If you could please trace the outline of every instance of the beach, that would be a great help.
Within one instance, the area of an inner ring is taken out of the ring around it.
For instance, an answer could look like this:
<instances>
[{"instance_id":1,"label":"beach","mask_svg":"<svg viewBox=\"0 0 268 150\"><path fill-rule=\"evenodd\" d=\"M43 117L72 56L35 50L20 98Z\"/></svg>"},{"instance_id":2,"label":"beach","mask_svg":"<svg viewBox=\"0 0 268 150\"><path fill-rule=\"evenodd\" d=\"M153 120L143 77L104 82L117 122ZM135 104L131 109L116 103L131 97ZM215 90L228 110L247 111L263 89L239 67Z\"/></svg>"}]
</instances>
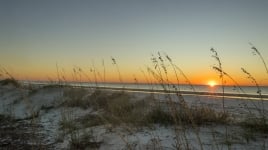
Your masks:
<instances>
[{"instance_id":1,"label":"beach","mask_svg":"<svg viewBox=\"0 0 268 150\"><path fill-rule=\"evenodd\" d=\"M0 4L0 119L0 150L89 150L93 149L100 150L253 150L268 150L268 28L268 0L245 1L214 1L210 0L196 1L184 1L180 0L164 1L146 0L142 1L110 0L90 0L86 1L46 0L42 1L2 0Z\"/></svg>"},{"instance_id":2,"label":"beach","mask_svg":"<svg viewBox=\"0 0 268 150\"><path fill-rule=\"evenodd\" d=\"M261 118L263 114L267 115L268 102L260 98L244 95L231 95L225 94L224 101L224 109L222 105L223 99L222 95L215 95L202 92L168 92L114 88L93 88L62 86L53 85L40 87L17 87L11 84L0 85L0 111L1 119L0 128L1 132L0 145L0 149L25 149L29 148L58 149L143 149L177 149L175 148L187 149L260 149L267 148L266 144L268 141L266 132L258 132L250 128L246 128L244 124L251 119ZM161 116L165 112L172 112L173 108L179 111L184 111L193 110L190 115L178 121L169 120L164 117L160 121L157 117ZM152 114L156 119L144 122L139 119L145 114L150 114L152 110L159 107L164 110L162 113ZM106 97L109 105L98 102L105 99ZM209 115L215 114L215 116L204 117L201 113ZM187 109L181 109L182 104L187 107ZM224 110L228 117L221 114ZM97 101L91 102L92 98ZM197 120L198 117L204 119ZM195 113L196 110L201 114Z\"/></svg>"}]
</instances>

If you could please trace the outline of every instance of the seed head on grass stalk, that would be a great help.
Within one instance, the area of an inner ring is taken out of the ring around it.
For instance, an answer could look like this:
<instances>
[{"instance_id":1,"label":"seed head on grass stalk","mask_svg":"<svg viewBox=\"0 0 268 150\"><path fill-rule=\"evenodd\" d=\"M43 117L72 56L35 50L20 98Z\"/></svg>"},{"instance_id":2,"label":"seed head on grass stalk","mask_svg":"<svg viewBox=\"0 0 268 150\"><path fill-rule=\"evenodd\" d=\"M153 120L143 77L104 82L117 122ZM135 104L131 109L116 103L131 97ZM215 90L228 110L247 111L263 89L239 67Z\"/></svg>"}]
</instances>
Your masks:
<instances>
[{"instance_id":1,"label":"seed head on grass stalk","mask_svg":"<svg viewBox=\"0 0 268 150\"><path fill-rule=\"evenodd\" d=\"M84 76L85 77L87 77L85 78L89 81L88 82L92 83L92 80L91 79L82 68L79 68L79 70L80 74Z\"/></svg>"},{"instance_id":2,"label":"seed head on grass stalk","mask_svg":"<svg viewBox=\"0 0 268 150\"><path fill-rule=\"evenodd\" d=\"M136 76L134 75L133 74L133 78L135 85L136 83L136 85L139 90L139 82Z\"/></svg>"},{"instance_id":3,"label":"seed head on grass stalk","mask_svg":"<svg viewBox=\"0 0 268 150\"><path fill-rule=\"evenodd\" d=\"M156 69L157 73L154 73L158 75L156 76L159 76L159 80L160 78L159 83L164 84L164 82L161 69L159 66L160 66L159 62L157 58L158 57L155 57L152 53L152 57L151 60L153 64L154 68L155 71ZM150 73L154 72L151 68L150 71L153 71Z\"/></svg>"},{"instance_id":4,"label":"seed head on grass stalk","mask_svg":"<svg viewBox=\"0 0 268 150\"><path fill-rule=\"evenodd\" d=\"M76 66L74 66L75 75L76 73L79 77L79 83L81 87L82 77L82 69L80 67Z\"/></svg>"},{"instance_id":5,"label":"seed head on grass stalk","mask_svg":"<svg viewBox=\"0 0 268 150\"><path fill-rule=\"evenodd\" d=\"M253 52L254 55L258 55L262 61L263 64L265 68L267 75L268 73L268 69L265 61L262 55L258 49L251 43L249 43L252 47L250 48L254 51Z\"/></svg>"},{"instance_id":6,"label":"seed head on grass stalk","mask_svg":"<svg viewBox=\"0 0 268 150\"><path fill-rule=\"evenodd\" d=\"M167 69L163 59L159 51L158 54L158 59L160 60L161 64L159 65L163 68L162 69L166 75L167 76ZM166 77L166 78L167 78L168 77Z\"/></svg>"},{"instance_id":7,"label":"seed head on grass stalk","mask_svg":"<svg viewBox=\"0 0 268 150\"><path fill-rule=\"evenodd\" d=\"M113 57L111 57L112 63L112 64L116 66L117 71L120 83L123 83L123 80L120 72L119 67L117 63L115 58ZM124 89L124 86L123 87Z\"/></svg>"},{"instance_id":8,"label":"seed head on grass stalk","mask_svg":"<svg viewBox=\"0 0 268 150\"><path fill-rule=\"evenodd\" d=\"M177 72L175 68L171 58L166 54L165 55L165 56L168 61L171 65L175 74L177 82L178 88L179 86L180 84ZM180 88L177 89L179 89L180 92Z\"/></svg>"},{"instance_id":9,"label":"seed head on grass stalk","mask_svg":"<svg viewBox=\"0 0 268 150\"><path fill-rule=\"evenodd\" d=\"M178 75L178 71L181 74L186 81L186 82L190 87L193 91L193 92L197 92L193 85L191 81L183 71L182 69L175 64L173 62L171 58L165 53L166 54L164 54L166 58L170 64L173 69L174 72L176 77L177 83L177 87L175 86L172 87L178 92L176 93L179 99L180 98L183 100L183 104L184 102L183 98L181 98L182 97L180 89L180 81ZM200 98L201 97L197 96L198 102L201 102Z\"/></svg>"},{"instance_id":10,"label":"seed head on grass stalk","mask_svg":"<svg viewBox=\"0 0 268 150\"><path fill-rule=\"evenodd\" d=\"M171 83L168 78L168 71L165 63L163 58L160 53L159 51L156 56L153 53L151 59L151 60L153 67L153 69L152 69L149 67L147 67L147 69L148 73L152 75L157 81L158 84L160 84L164 91L169 92L169 91L171 87Z\"/></svg>"}]
</instances>

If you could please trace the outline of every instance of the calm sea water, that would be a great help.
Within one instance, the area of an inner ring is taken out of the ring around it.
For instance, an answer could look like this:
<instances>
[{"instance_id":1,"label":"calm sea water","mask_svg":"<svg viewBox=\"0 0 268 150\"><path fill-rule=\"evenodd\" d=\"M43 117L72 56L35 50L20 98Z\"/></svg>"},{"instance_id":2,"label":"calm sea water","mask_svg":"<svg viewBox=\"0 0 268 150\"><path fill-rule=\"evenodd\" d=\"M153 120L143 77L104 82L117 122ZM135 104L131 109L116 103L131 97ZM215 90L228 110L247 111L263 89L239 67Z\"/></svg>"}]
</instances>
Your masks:
<instances>
[{"instance_id":1,"label":"calm sea water","mask_svg":"<svg viewBox=\"0 0 268 150\"><path fill-rule=\"evenodd\" d=\"M123 83L91 83L85 82L81 83L75 82L68 82L70 83L65 83L65 84L73 86L90 87L99 87L118 88L132 89L136 89L143 90L141 89L149 90L153 89L154 90L164 90L163 86L159 84L143 84L127 83L121 84ZM217 86L211 87L207 85L194 85L192 86L188 85L175 85L176 88L182 91L207 92L216 93L220 93L222 92L222 88L221 86ZM224 88L224 92L226 93L239 94L251 94L258 95L258 88L255 86L243 86L239 87L231 86L225 86ZM29 82L23 81L24 84L37 84L44 85L51 84L51 82L47 82L33 81ZM260 89L262 94L264 95L268 95L268 86L261 86ZM169 88L169 90L174 90L174 86L173 85L167 86L169 85L165 85L165 88Z\"/></svg>"}]
</instances>

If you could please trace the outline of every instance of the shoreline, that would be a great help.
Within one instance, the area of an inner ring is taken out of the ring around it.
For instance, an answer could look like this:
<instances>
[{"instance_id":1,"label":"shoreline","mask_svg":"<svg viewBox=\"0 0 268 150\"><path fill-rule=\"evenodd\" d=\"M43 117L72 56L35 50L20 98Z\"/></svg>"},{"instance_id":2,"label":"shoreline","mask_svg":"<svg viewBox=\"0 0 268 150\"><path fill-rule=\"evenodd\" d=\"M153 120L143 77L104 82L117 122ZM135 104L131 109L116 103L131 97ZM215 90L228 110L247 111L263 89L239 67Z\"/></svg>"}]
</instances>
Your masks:
<instances>
[{"instance_id":1,"label":"shoreline","mask_svg":"<svg viewBox=\"0 0 268 150\"><path fill-rule=\"evenodd\" d=\"M141 89L129 88L125 88L107 87L95 87L93 88L100 89L110 90L123 91L137 92L148 93L163 93L174 94L179 93L183 95L189 95L206 96L213 96L222 97L223 95L227 97L245 98L252 98L261 100L268 100L268 95L258 95L250 94L232 93L219 93L207 92L189 91L185 91L167 90L149 89Z\"/></svg>"},{"instance_id":2,"label":"shoreline","mask_svg":"<svg viewBox=\"0 0 268 150\"><path fill-rule=\"evenodd\" d=\"M268 95L264 94L260 95L256 94L244 93L232 93L224 92L226 93L218 92L213 92L199 91L175 90L154 89L140 88L119 87L115 87L99 86L92 86L76 85L62 84L64 85L56 84L40 84L36 83L38 84L24 84L24 86L30 85L43 86L43 87L48 86L61 86L65 87L82 88L88 88L99 89L108 90L121 91L132 92L151 93L176 94L189 95L204 96L208 96L223 97L221 96L232 98L247 98L257 100L268 100Z\"/></svg>"}]
</instances>

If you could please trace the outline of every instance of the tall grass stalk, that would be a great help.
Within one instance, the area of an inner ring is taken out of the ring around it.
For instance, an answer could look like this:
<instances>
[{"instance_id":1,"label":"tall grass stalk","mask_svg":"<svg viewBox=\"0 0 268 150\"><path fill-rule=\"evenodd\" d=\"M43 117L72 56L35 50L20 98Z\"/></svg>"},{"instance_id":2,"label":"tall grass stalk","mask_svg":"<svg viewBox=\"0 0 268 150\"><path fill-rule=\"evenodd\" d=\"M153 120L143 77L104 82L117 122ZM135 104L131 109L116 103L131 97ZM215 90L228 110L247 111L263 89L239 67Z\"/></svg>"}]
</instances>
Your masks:
<instances>
[{"instance_id":1,"label":"tall grass stalk","mask_svg":"<svg viewBox=\"0 0 268 150\"><path fill-rule=\"evenodd\" d=\"M234 87L239 89L239 92L242 92L243 94L247 94L246 93L242 88L240 84L229 74L224 71L216 66L213 66L213 69L218 72L221 73L221 72L227 77L234 83ZM252 112L248 106L247 103L243 102L244 107L246 107L246 108L251 115L252 115ZM256 104L252 101L250 99L251 104L257 109L258 109L258 105L257 107Z\"/></svg>"},{"instance_id":2,"label":"tall grass stalk","mask_svg":"<svg viewBox=\"0 0 268 150\"><path fill-rule=\"evenodd\" d=\"M106 71L105 62L103 58L102 62L103 72L103 81L105 84L106 80Z\"/></svg>"},{"instance_id":3,"label":"tall grass stalk","mask_svg":"<svg viewBox=\"0 0 268 150\"><path fill-rule=\"evenodd\" d=\"M251 43L249 43L250 45L251 47L252 45L251 49L253 50L253 54L256 55L257 54L260 58L263 64L267 74L268 74L268 68L264 59L262 55L258 49Z\"/></svg>"},{"instance_id":4,"label":"tall grass stalk","mask_svg":"<svg viewBox=\"0 0 268 150\"><path fill-rule=\"evenodd\" d=\"M113 57L111 57L112 62L112 66L113 64L116 68L118 75L118 76L120 83L123 83L123 82L123 80L120 72L119 67L115 58ZM124 90L125 85L123 84L123 88Z\"/></svg>"},{"instance_id":5,"label":"tall grass stalk","mask_svg":"<svg viewBox=\"0 0 268 150\"><path fill-rule=\"evenodd\" d=\"M186 129L184 124L183 123L183 119L181 115L176 113L181 111L185 111L186 112L181 112L186 114L189 119L198 140L198 143L201 149L203 149L203 147L199 132L198 126L196 124L194 118L193 120L193 115L191 111L187 105L181 93L177 93L177 97L180 101L179 106L180 106L180 110L178 111L175 103L170 94L168 94L167 95L167 101L169 106L170 112L176 125L180 125L181 126L183 130L182 131L183 139L182 139L178 136L176 136L177 145L183 144L184 148L188 148L189 143L186 134ZM150 68L147 68L150 72L156 79L167 93L169 93L170 87L171 89L170 85L172 84L168 78L168 71L165 63L159 51L158 54L158 58L156 58L153 54L151 59L154 67L154 70ZM178 135L179 134L179 130L178 130L175 125L175 131ZM175 72L176 76L178 77L176 70ZM176 148L180 148L182 147L178 147ZM164 78L165 75L165 80Z\"/></svg>"},{"instance_id":6,"label":"tall grass stalk","mask_svg":"<svg viewBox=\"0 0 268 150\"><path fill-rule=\"evenodd\" d=\"M226 114L225 107L225 84L224 75L225 75L222 67L222 63L219 56L217 51L213 48L210 49L213 54L212 57L217 61L218 65L219 66L214 66L213 69L216 69L218 71L219 71L219 76L221 80L222 94L222 103L223 113ZM225 126L225 140L228 141L229 141L228 127L225 124L224 128ZM232 145L228 145L228 149L230 149L230 146ZM215 68L219 68L217 69Z\"/></svg>"},{"instance_id":7,"label":"tall grass stalk","mask_svg":"<svg viewBox=\"0 0 268 150\"><path fill-rule=\"evenodd\" d=\"M95 86L98 87L98 83L97 78L96 69L94 61L92 61L92 68L90 68L90 72L93 73L94 78Z\"/></svg>"},{"instance_id":8,"label":"tall grass stalk","mask_svg":"<svg viewBox=\"0 0 268 150\"><path fill-rule=\"evenodd\" d=\"M257 88L257 92L255 93L259 94L260 99L262 104L261 103L262 107L262 110L256 109L259 110L261 116L265 117L265 112L263 100L262 92L260 87L257 81L246 69L242 68L241 67L242 72L246 74L248 79L251 80L252 83L255 84L256 88Z\"/></svg>"},{"instance_id":9,"label":"tall grass stalk","mask_svg":"<svg viewBox=\"0 0 268 150\"><path fill-rule=\"evenodd\" d=\"M210 49L213 54L212 57L216 59L214 60L216 60L218 64L217 68L219 68L220 74L219 76L221 80L222 94L222 104L224 114L225 112L225 94L224 96L225 92L225 86L224 75L222 67L222 64L220 59L218 55L218 52L213 48Z\"/></svg>"},{"instance_id":10,"label":"tall grass stalk","mask_svg":"<svg viewBox=\"0 0 268 150\"><path fill-rule=\"evenodd\" d=\"M92 83L92 81L89 75L87 75L87 74L81 67L79 70L82 75L86 78L89 83ZM89 86L92 88L94 87Z\"/></svg>"},{"instance_id":11,"label":"tall grass stalk","mask_svg":"<svg viewBox=\"0 0 268 150\"><path fill-rule=\"evenodd\" d=\"M141 72L146 82L152 89L153 92L153 85L151 80L149 80L143 69L140 69Z\"/></svg>"},{"instance_id":12,"label":"tall grass stalk","mask_svg":"<svg viewBox=\"0 0 268 150\"><path fill-rule=\"evenodd\" d=\"M166 87L165 81L164 81L161 69L159 66L159 63L157 58L152 54L152 58L151 59L153 66L154 69L151 69L149 66L147 69L149 73L153 76L162 87L164 90L168 92L168 89ZM176 125L182 125L182 121L179 119L178 119L176 114L177 110L175 103L173 102L171 97L169 96L171 95L167 95L167 100L169 108L169 111ZM182 135L185 137L182 139L179 137L180 133L180 132L175 125L174 129L174 130L176 134L176 145L179 146L184 143L183 140L184 139L187 144L187 138L185 132L185 128L183 127ZM161 59L160 56L159 59ZM160 102L159 105L160 107ZM181 147L176 147L179 148Z\"/></svg>"},{"instance_id":13,"label":"tall grass stalk","mask_svg":"<svg viewBox=\"0 0 268 150\"><path fill-rule=\"evenodd\" d=\"M57 78L57 83L55 83L61 86L63 83L61 77L62 79L61 75L58 64L57 62L56 64ZM64 79L65 79L65 78L64 77Z\"/></svg>"},{"instance_id":14,"label":"tall grass stalk","mask_svg":"<svg viewBox=\"0 0 268 150\"><path fill-rule=\"evenodd\" d=\"M17 81L13 76L12 74L7 71L7 69L6 69L3 67L2 66L1 72L3 73L2 76L5 76L6 74L7 78L10 78L12 80Z\"/></svg>"},{"instance_id":15,"label":"tall grass stalk","mask_svg":"<svg viewBox=\"0 0 268 150\"><path fill-rule=\"evenodd\" d=\"M180 67L179 67L175 64L173 62L171 58L166 54L165 53L166 58L170 64L175 74L178 86L178 89L174 89L179 92L177 93L179 94L181 93L180 88L180 81L178 77L178 72L181 74L186 81L186 83L192 88L190 89L194 91L192 92L197 92L190 80ZM200 102L200 97L197 97L199 102Z\"/></svg>"}]
</instances>

